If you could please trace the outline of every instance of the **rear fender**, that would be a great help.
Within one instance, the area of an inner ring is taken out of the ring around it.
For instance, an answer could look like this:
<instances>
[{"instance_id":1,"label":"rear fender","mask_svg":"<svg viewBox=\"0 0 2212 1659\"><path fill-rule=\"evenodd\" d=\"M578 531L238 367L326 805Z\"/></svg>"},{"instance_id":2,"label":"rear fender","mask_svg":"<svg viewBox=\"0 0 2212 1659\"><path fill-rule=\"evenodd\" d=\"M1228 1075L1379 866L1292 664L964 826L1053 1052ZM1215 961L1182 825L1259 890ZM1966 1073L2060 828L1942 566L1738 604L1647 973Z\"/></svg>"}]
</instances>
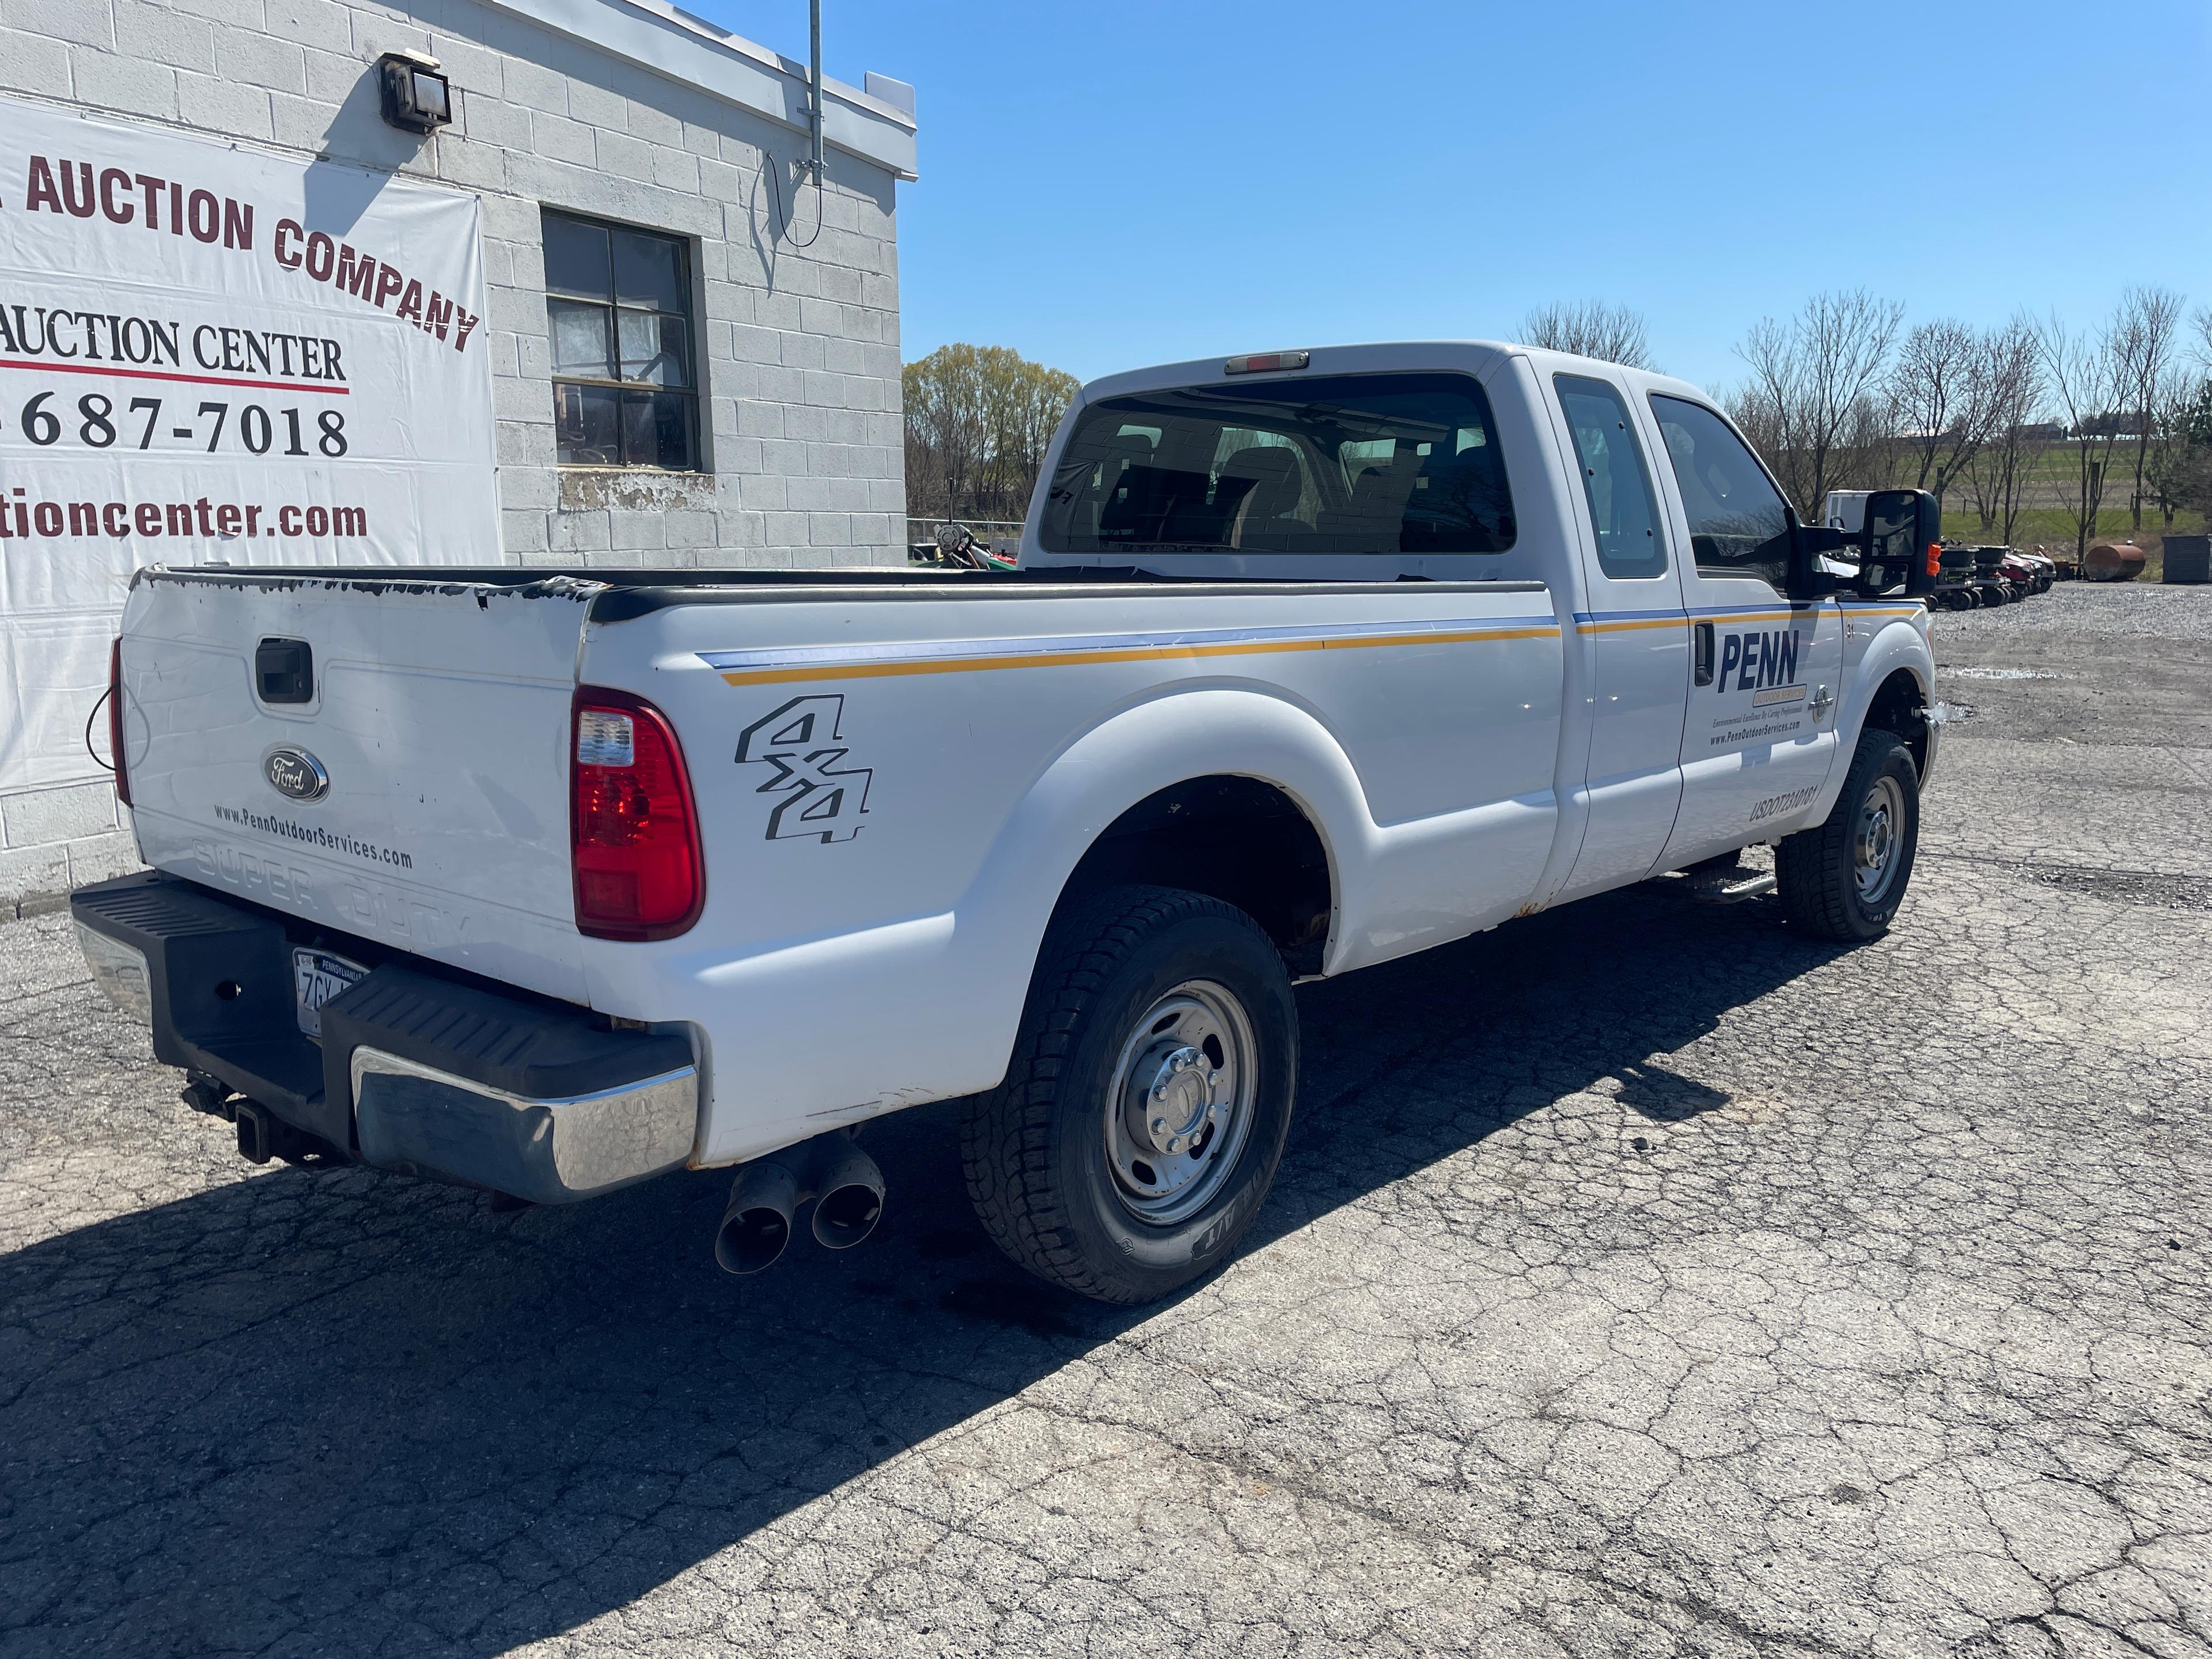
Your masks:
<instances>
[{"instance_id":1,"label":"rear fender","mask_svg":"<svg viewBox=\"0 0 2212 1659\"><path fill-rule=\"evenodd\" d=\"M1346 848L1370 843L1375 834L1363 792L1341 745L1315 717L1280 699L1246 690L1215 688L1175 693L1125 709L1088 732L1046 764L994 835L972 883L951 909L713 966L698 977L705 1007L742 1012L722 1021L714 1103L700 1161L714 1164L744 1158L832 1127L927 1102L985 1091L1005 1076L1045 928L1076 866L1100 834L1132 805L1179 781L1222 772L1221 757L1234 754L1237 773L1279 787L1309 816L1328 857L1340 908L1331 930L1334 955L1346 908L1370 900L1359 884L1368 862Z\"/></svg>"},{"instance_id":2,"label":"rear fender","mask_svg":"<svg viewBox=\"0 0 2212 1659\"><path fill-rule=\"evenodd\" d=\"M1371 860L1363 855L1375 827L1355 771L1337 738L1312 714L1279 698L1237 689L1214 688L1167 696L1127 709L1084 735L1049 764L1010 814L956 912L956 951L969 961L972 1018L988 1023L1001 1072L1013 1037L1045 927L1078 864L1105 830L1132 806L1176 783L1227 771L1280 787L1314 825L1328 860L1334 907L1325 963L1337 958L1345 918L1370 908ZM1225 753L1237 757L1233 769L1220 763Z\"/></svg>"}]
</instances>

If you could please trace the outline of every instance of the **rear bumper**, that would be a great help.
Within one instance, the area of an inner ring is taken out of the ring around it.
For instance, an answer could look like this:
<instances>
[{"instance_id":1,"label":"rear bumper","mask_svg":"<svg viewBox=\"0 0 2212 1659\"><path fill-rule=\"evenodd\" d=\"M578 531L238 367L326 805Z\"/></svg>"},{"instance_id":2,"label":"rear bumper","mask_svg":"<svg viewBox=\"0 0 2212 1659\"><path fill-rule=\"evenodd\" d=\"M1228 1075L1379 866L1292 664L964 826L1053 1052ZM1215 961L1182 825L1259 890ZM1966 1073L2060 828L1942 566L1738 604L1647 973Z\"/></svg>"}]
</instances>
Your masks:
<instances>
[{"instance_id":1,"label":"rear bumper","mask_svg":"<svg viewBox=\"0 0 2212 1659\"><path fill-rule=\"evenodd\" d=\"M680 1035L602 1029L586 1011L422 973L411 959L347 941L314 941L307 927L155 872L85 888L72 896L72 913L96 981L122 1007L150 1024L157 1060L212 1076L286 1122L369 1164L492 1188L542 1203L573 1202L684 1164L696 1140L701 1094L690 1041ZM298 1029L290 950L313 941L374 964L368 977L324 1006L320 1042Z\"/></svg>"}]
</instances>

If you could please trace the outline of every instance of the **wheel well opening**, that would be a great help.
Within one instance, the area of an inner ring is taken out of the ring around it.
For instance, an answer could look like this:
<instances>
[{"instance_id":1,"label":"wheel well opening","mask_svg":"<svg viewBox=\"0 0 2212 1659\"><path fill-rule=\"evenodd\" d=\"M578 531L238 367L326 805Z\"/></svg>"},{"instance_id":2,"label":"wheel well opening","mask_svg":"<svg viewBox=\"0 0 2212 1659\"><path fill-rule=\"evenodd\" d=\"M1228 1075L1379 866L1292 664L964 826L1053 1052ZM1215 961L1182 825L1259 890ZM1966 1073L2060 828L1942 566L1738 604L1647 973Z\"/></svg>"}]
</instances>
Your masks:
<instances>
[{"instance_id":1,"label":"wheel well opening","mask_svg":"<svg viewBox=\"0 0 2212 1659\"><path fill-rule=\"evenodd\" d=\"M1903 738L1914 757L1917 768L1924 775L1928 762L1928 740L1924 711L1928 697L1910 669L1899 668L1885 679L1870 704L1866 726L1887 730Z\"/></svg>"},{"instance_id":2,"label":"wheel well opening","mask_svg":"<svg viewBox=\"0 0 2212 1659\"><path fill-rule=\"evenodd\" d=\"M1187 781L1158 792L1123 812L1094 842L1069 879L1068 894L1123 884L1156 884L1204 893L1241 908L1260 923L1297 972L1318 972L1334 908L1328 856L1320 836L1299 807L1278 787L1256 779L1218 775Z\"/></svg>"}]
</instances>

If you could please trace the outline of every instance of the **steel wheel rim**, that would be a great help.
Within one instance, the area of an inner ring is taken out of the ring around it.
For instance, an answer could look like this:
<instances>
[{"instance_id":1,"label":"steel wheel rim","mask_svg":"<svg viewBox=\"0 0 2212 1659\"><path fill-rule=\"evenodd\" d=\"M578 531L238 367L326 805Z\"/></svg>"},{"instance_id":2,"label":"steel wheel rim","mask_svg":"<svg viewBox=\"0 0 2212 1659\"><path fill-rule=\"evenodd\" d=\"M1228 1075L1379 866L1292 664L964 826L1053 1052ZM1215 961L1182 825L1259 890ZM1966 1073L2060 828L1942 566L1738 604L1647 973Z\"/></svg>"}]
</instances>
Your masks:
<instances>
[{"instance_id":1,"label":"steel wheel rim","mask_svg":"<svg viewBox=\"0 0 2212 1659\"><path fill-rule=\"evenodd\" d=\"M1870 905L1879 902L1887 893L1895 878L1905 818L1904 793L1895 779L1885 775L1875 779L1860 805L1854 825L1852 844L1855 879L1861 901Z\"/></svg>"},{"instance_id":2,"label":"steel wheel rim","mask_svg":"<svg viewBox=\"0 0 2212 1659\"><path fill-rule=\"evenodd\" d=\"M1131 1217L1152 1226L1170 1226L1197 1212L1218 1194L1235 1168L1251 1130L1257 1081L1257 1052L1249 1018L1237 997L1216 981L1194 980L1179 984L1157 1000L1133 1023L1117 1060L1104 1107L1104 1146L1116 1198Z\"/></svg>"}]
</instances>

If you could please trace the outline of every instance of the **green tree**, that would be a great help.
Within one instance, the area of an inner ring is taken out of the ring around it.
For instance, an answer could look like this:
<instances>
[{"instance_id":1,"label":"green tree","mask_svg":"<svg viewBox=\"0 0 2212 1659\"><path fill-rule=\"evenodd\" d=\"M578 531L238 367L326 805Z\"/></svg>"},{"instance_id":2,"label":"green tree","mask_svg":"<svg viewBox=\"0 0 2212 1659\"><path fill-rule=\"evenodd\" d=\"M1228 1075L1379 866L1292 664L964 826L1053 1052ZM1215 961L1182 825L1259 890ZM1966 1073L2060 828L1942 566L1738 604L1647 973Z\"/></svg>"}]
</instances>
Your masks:
<instances>
[{"instance_id":1,"label":"green tree","mask_svg":"<svg viewBox=\"0 0 2212 1659\"><path fill-rule=\"evenodd\" d=\"M2212 379L2205 379L2160 415L2160 441L2153 447L2146 472L2146 483L2169 529L2178 510L2193 508L2212 514Z\"/></svg>"},{"instance_id":2,"label":"green tree","mask_svg":"<svg viewBox=\"0 0 2212 1659\"><path fill-rule=\"evenodd\" d=\"M1024 516L1048 442L1080 386L1072 375L1024 358L1009 348L953 343L905 366L902 373L908 514L913 517L1012 520Z\"/></svg>"}]
</instances>

